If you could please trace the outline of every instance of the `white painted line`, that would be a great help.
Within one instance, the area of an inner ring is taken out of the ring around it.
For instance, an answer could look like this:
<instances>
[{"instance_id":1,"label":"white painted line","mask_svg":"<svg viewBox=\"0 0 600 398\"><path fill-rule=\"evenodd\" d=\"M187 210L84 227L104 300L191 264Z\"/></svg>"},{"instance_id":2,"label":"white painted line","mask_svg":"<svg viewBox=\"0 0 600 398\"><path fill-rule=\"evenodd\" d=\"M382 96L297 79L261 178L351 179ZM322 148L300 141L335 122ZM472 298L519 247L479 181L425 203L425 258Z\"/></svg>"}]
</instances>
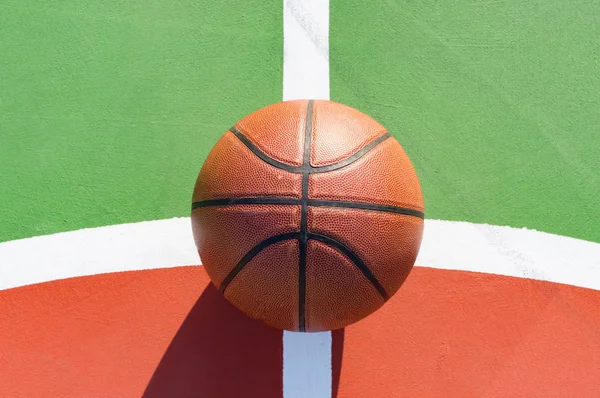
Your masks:
<instances>
[{"instance_id":1,"label":"white painted line","mask_svg":"<svg viewBox=\"0 0 600 398\"><path fill-rule=\"evenodd\" d=\"M174 219L108 226L36 237L0 243L0 290L31 284L73 277L122 271L170 267L200 263L199 257L194 245L189 218L176 218Z\"/></svg>"},{"instance_id":2,"label":"white painted line","mask_svg":"<svg viewBox=\"0 0 600 398\"><path fill-rule=\"evenodd\" d=\"M65 278L111 272L160 268L199 264L199 258L194 245L189 218L170 219L85 229L0 243L0 290ZM442 269L469 271L534 279L600 290L600 243L596 243L532 230L473 223L435 220L426 220L424 237L416 265Z\"/></svg>"},{"instance_id":3,"label":"white painted line","mask_svg":"<svg viewBox=\"0 0 600 398\"><path fill-rule=\"evenodd\" d=\"M600 244L523 228L519 229L503 226L432 220L426 220L424 237L416 264L440 269L461 270L494 274L541 280L600 290Z\"/></svg>"},{"instance_id":4,"label":"white painted line","mask_svg":"<svg viewBox=\"0 0 600 398\"><path fill-rule=\"evenodd\" d=\"M284 45L283 86L283 100L304 99L330 99L329 74L329 0L283 0L284 15L283 19ZM315 333L297 333L285 331L283 335L283 398L331 398L332 391L331 332Z\"/></svg>"},{"instance_id":5,"label":"white painted line","mask_svg":"<svg viewBox=\"0 0 600 398\"><path fill-rule=\"evenodd\" d=\"M304 333L284 332L283 339L283 397L288 398L312 398L331 397L332 379L331 375L332 337L331 332L311 333Z\"/></svg>"},{"instance_id":6,"label":"white painted line","mask_svg":"<svg viewBox=\"0 0 600 398\"><path fill-rule=\"evenodd\" d=\"M329 74L329 0L283 0L284 15L283 20L284 45L283 68L283 100L304 99L330 99Z\"/></svg>"}]
</instances>

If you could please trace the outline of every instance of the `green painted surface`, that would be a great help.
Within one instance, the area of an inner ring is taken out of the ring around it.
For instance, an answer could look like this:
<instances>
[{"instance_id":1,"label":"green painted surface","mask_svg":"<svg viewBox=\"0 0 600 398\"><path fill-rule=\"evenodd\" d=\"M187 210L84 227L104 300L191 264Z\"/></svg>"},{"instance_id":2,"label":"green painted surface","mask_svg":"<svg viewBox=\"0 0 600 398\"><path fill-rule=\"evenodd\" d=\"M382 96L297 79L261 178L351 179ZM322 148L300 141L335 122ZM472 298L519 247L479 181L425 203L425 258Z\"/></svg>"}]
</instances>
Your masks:
<instances>
[{"instance_id":1,"label":"green painted surface","mask_svg":"<svg viewBox=\"0 0 600 398\"><path fill-rule=\"evenodd\" d=\"M189 204L195 178L207 153L220 135L242 116L262 106L282 100L282 5L280 1L232 1L200 2L188 0L140 2L129 0L90 1L82 2L5 0L0 6L0 241L87 227L189 215Z\"/></svg>"},{"instance_id":2,"label":"green painted surface","mask_svg":"<svg viewBox=\"0 0 600 398\"><path fill-rule=\"evenodd\" d=\"M501 2L475 1L445 2L399 0L366 2L332 2L330 51L332 99L349 104L373 116L387 126L403 145L416 166L424 190L427 217L524 227L600 242L600 85L600 2L595 0L526 2L514 0Z\"/></svg>"},{"instance_id":3,"label":"green painted surface","mask_svg":"<svg viewBox=\"0 0 600 398\"><path fill-rule=\"evenodd\" d=\"M142 4L134 1L42 2L7 0L0 5L0 214L0 241L87 227L189 215L189 202L196 175L208 151L225 129L245 114L282 98L282 1L217 2L157 1ZM385 124L406 148L418 171L425 192L427 217L533 228L600 242L600 170L600 3L590 0L571 2L428 2L399 0L371 2L331 2L330 52L332 98L366 112Z\"/></svg>"}]
</instances>

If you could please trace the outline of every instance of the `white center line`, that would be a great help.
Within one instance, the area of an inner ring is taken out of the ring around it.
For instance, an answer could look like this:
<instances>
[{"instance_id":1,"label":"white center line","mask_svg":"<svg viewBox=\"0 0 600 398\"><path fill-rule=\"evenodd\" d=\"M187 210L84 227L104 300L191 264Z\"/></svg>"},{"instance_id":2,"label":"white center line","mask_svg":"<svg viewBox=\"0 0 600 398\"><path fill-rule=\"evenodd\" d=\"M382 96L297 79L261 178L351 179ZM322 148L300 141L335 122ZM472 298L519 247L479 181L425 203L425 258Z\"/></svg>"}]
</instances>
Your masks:
<instances>
[{"instance_id":1,"label":"white center line","mask_svg":"<svg viewBox=\"0 0 600 398\"><path fill-rule=\"evenodd\" d=\"M304 99L330 99L329 74L329 0L284 0L283 32L284 36L283 100Z\"/></svg>"},{"instance_id":2,"label":"white center line","mask_svg":"<svg viewBox=\"0 0 600 398\"><path fill-rule=\"evenodd\" d=\"M329 74L329 0L283 0L284 15L283 19L284 29L283 100L302 99L330 99ZM332 394L332 364L331 360L332 346L331 332L315 333L298 333L285 331L283 335L283 398L329 398Z\"/></svg>"}]
</instances>

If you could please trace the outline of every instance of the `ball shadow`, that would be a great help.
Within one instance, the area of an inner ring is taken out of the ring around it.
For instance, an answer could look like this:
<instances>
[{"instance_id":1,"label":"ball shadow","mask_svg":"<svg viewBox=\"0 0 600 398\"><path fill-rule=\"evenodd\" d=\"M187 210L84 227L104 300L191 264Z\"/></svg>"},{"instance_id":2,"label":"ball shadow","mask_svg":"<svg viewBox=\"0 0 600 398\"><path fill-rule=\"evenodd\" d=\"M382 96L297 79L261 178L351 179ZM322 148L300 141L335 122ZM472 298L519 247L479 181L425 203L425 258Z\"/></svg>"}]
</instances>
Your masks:
<instances>
[{"instance_id":1,"label":"ball shadow","mask_svg":"<svg viewBox=\"0 0 600 398\"><path fill-rule=\"evenodd\" d=\"M344 344L345 329L341 329L332 331L332 398L337 398L338 394L340 379L342 363Z\"/></svg>"},{"instance_id":2,"label":"ball shadow","mask_svg":"<svg viewBox=\"0 0 600 398\"><path fill-rule=\"evenodd\" d=\"M283 358L282 331L266 326L261 322L247 317L230 304L213 285L209 284L192 308L167 349L149 382L143 396L148 398L161 397L187 397L232 398L242 397L259 398L281 398L283 389L282 366ZM344 329L332 331L332 397L337 397L343 352Z\"/></svg>"},{"instance_id":3,"label":"ball shadow","mask_svg":"<svg viewBox=\"0 0 600 398\"><path fill-rule=\"evenodd\" d=\"M224 298L213 285L209 284L195 304L179 329L156 369L144 393L143 397L207 397L211 398L248 397L280 398L282 394L282 332L265 325L244 315L229 303Z\"/></svg>"}]
</instances>

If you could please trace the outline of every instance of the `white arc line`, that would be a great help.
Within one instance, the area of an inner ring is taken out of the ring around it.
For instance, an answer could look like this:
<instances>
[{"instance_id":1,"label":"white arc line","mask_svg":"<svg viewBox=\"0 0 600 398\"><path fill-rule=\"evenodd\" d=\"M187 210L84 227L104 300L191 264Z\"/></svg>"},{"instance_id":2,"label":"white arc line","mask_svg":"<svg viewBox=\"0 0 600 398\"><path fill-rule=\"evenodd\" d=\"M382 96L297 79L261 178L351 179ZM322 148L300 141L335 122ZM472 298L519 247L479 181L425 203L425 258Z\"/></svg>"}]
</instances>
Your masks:
<instances>
[{"instance_id":1,"label":"white arc line","mask_svg":"<svg viewBox=\"0 0 600 398\"><path fill-rule=\"evenodd\" d=\"M114 272L171 267L196 264L200 262L194 246L190 218L175 218L172 219L99 227L41 236L0 243L0 290L60 279Z\"/></svg>"},{"instance_id":2,"label":"white arc line","mask_svg":"<svg viewBox=\"0 0 600 398\"><path fill-rule=\"evenodd\" d=\"M4 242L0 243L0 290L61 279L113 272L173 267L199 264L199 258L194 246L189 217L169 219L91 228ZM523 228L438 220L425 220L425 232L416 265L433 268L510 276L565 284L600 291L600 243L592 242Z\"/></svg>"},{"instance_id":3,"label":"white arc line","mask_svg":"<svg viewBox=\"0 0 600 398\"><path fill-rule=\"evenodd\" d=\"M283 59L283 100L304 99L330 99L329 74L329 0L284 0L283 11L284 54ZM331 332L315 333L296 333L285 331L283 335L283 398L329 398L332 394L332 341Z\"/></svg>"},{"instance_id":4,"label":"white arc line","mask_svg":"<svg viewBox=\"0 0 600 398\"><path fill-rule=\"evenodd\" d=\"M592 289L600 290L600 244L582 240L529 229L451 221L425 220L425 232L416 264L438 269L459 270L501 275L547 281Z\"/></svg>"}]
</instances>

